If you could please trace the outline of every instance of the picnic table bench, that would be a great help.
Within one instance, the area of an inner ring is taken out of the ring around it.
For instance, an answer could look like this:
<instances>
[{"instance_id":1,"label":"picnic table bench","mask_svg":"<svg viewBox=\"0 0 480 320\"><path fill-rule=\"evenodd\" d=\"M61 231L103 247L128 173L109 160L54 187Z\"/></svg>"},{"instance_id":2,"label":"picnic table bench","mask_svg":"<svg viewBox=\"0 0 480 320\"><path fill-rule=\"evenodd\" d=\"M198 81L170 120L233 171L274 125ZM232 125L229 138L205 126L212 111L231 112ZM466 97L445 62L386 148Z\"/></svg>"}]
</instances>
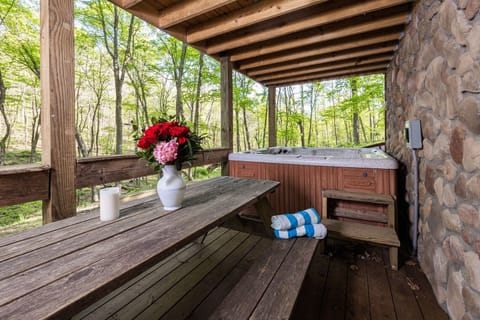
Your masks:
<instances>
[{"instance_id":1,"label":"picnic table bench","mask_svg":"<svg viewBox=\"0 0 480 320\"><path fill-rule=\"evenodd\" d=\"M23 232L0 238L0 319L45 319L50 318L65 319L71 317L101 298L135 277L198 237L235 215L247 206L255 204L264 222L268 221L271 214L266 196L278 186L279 182L228 177L219 177L191 184L188 188L183 208L176 211L165 211L157 198L139 201L134 205L122 206L120 219L101 223L96 211L56 222ZM275 243L271 248L279 248L266 253L259 266L270 265L269 275L254 270L250 271L263 279L263 289L259 289L256 299L260 300L269 287L274 288L287 279L290 271L288 260L295 266L299 264L294 253L302 252L302 248L313 254L316 243L305 245L302 240ZM290 301L286 312L290 313L299 290L298 279L303 280L309 261L308 255L303 260L307 263L294 279L297 287L283 299ZM252 306L257 306L257 300Z\"/></svg>"}]
</instances>

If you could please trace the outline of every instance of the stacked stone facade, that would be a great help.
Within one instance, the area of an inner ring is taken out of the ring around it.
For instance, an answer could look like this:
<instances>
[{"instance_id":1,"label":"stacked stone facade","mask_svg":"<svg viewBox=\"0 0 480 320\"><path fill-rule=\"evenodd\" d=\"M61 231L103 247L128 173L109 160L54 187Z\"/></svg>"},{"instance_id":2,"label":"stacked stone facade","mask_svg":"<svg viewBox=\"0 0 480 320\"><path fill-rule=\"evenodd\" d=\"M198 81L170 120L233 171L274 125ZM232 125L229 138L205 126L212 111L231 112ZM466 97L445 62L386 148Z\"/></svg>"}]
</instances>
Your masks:
<instances>
[{"instance_id":1,"label":"stacked stone facade","mask_svg":"<svg viewBox=\"0 0 480 320\"><path fill-rule=\"evenodd\" d=\"M404 165L406 174L404 197L409 209L399 213L413 224L414 185L412 151L407 148L403 131L406 119L421 119L424 149L418 151L419 161L419 195L420 209L418 249L419 263L429 279L439 303L448 313L452 319L480 319L480 72L480 0L420 0L415 6L412 16L390 66L386 78L387 151L395 157Z\"/></svg>"}]
</instances>

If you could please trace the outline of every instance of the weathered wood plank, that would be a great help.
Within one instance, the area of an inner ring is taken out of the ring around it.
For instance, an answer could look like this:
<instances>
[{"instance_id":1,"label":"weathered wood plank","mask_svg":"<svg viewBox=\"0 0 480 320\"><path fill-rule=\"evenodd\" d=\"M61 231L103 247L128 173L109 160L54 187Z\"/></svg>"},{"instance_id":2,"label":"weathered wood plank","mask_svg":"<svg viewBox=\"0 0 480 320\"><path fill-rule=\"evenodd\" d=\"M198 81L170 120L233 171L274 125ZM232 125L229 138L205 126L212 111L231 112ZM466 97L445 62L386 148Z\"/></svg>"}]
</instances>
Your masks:
<instances>
[{"instance_id":1,"label":"weathered wood plank","mask_svg":"<svg viewBox=\"0 0 480 320\"><path fill-rule=\"evenodd\" d=\"M340 78L346 78L363 76L372 75L376 75L385 74L387 71L387 65L383 66L385 67L370 69L366 68L361 71L357 70L356 71L348 69L341 71L323 74L317 74L314 76L307 76L297 79L293 81L287 80L281 83L277 82L273 83L262 83L267 86L271 85L275 85L280 87L285 86L290 86L303 84L308 83L315 81L321 81L332 80Z\"/></svg>"},{"instance_id":2,"label":"weathered wood plank","mask_svg":"<svg viewBox=\"0 0 480 320\"><path fill-rule=\"evenodd\" d=\"M169 311L162 315L162 319L166 320L170 319L174 320L186 318L200 302L207 297L209 293L213 291L219 284L252 249L258 242L260 238L256 236L249 236L232 252L227 256L217 265L213 269L201 268L204 270L196 270L196 277L190 274L182 281L186 284L184 288L187 288L187 293L179 300L175 304ZM174 299L166 297L169 301ZM155 316L160 314L156 312ZM177 286L176 289L180 287L182 286Z\"/></svg>"},{"instance_id":3,"label":"weathered wood plank","mask_svg":"<svg viewBox=\"0 0 480 320\"><path fill-rule=\"evenodd\" d=\"M75 187L80 188L93 186L151 175L155 174L154 170L143 159L139 159L136 155L116 155L112 156L77 159L76 172ZM24 166L11 166L0 168L0 206L4 206L39 200L49 200L50 168L46 165L26 165ZM225 162L228 160L228 155L232 150L229 148L215 148L201 151L191 163L192 167ZM184 164L184 168L190 167L189 164ZM16 188L11 188L13 184Z\"/></svg>"},{"instance_id":4,"label":"weathered wood plank","mask_svg":"<svg viewBox=\"0 0 480 320\"><path fill-rule=\"evenodd\" d=\"M114 156L80 159L77 162L77 180L76 187L79 188L97 185L124 180L155 174L153 168L144 160L135 155L120 155ZM207 149L202 151L196 155L196 159L191 162L191 166L198 166L223 162L226 161L231 150L230 148L217 148L213 149ZM183 167L188 168L189 164L184 164Z\"/></svg>"},{"instance_id":5,"label":"weathered wood plank","mask_svg":"<svg viewBox=\"0 0 480 320\"><path fill-rule=\"evenodd\" d=\"M75 98L74 19L74 10L73 1L55 0L43 0L40 6L40 25L41 41L40 45L41 97L42 163L50 167L52 173L50 177L49 196L43 203L43 222L47 223L76 215L75 168L76 151L75 146Z\"/></svg>"},{"instance_id":6,"label":"weathered wood plank","mask_svg":"<svg viewBox=\"0 0 480 320\"><path fill-rule=\"evenodd\" d=\"M349 259L346 260L346 264L348 269L347 282L346 312L345 319L350 320L370 320L370 311L368 295L368 286L365 261L356 257L353 252Z\"/></svg>"},{"instance_id":7,"label":"weathered wood plank","mask_svg":"<svg viewBox=\"0 0 480 320\"><path fill-rule=\"evenodd\" d=\"M401 320L422 319L423 316L415 298L414 291L409 286L408 281L404 281L407 277L405 269L401 269L396 272L386 272L389 280L393 303L396 311L396 316L397 320ZM384 261L388 261L388 253L384 250L382 251ZM406 308L403 306L410 306L410 308Z\"/></svg>"},{"instance_id":8,"label":"weathered wood plank","mask_svg":"<svg viewBox=\"0 0 480 320\"><path fill-rule=\"evenodd\" d=\"M156 283L178 267L185 261L187 261L193 257L206 247L219 239L219 237L226 233L228 229L222 228L216 228L209 232L202 243L200 238L193 242L187 245L156 265L126 283L122 286L94 303L74 316L73 315L72 320L89 319L102 319L115 312L131 302L136 297L140 295L146 288L150 287L152 283Z\"/></svg>"},{"instance_id":9,"label":"weathered wood plank","mask_svg":"<svg viewBox=\"0 0 480 320\"><path fill-rule=\"evenodd\" d=\"M195 266L194 270L181 276L175 276L176 283L174 287L167 288L167 290L156 290L146 293L143 298L147 303L147 308L143 310L140 314L136 315L134 319L143 320L158 319L162 315L176 303L185 293L193 288L197 282L201 280L205 276L223 260L225 256L231 253L237 248L244 243L248 236L246 233L237 233L232 239L213 252L207 259L205 259ZM116 315L121 320L131 319L129 308L126 308ZM157 291L161 291L161 298L159 301L160 293Z\"/></svg>"},{"instance_id":10,"label":"weathered wood plank","mask_svg":"<svg viewBox=\"0 0 480 320\"><path fill-rule=\"evenodd\" d=\"M214 311L217 307L220 301L224 299L248 271L249 269L256 260L261 258L271 246L272 239L262 238L257 244L237 265L225 278L220 285L216 287L214 291L210 293L208 297L202 301L202 303L189 315L188 319L207 319Z\"/></svg>"},{"instance_id":11,"label":"weathered wood plank","mask_svg":"<svg viewBox=\"0 0 480 320\"><path fill-rule=\"evenodd\" d=\"M4 206L22 203L37 200L46 200L49 198L50 168L48 165L26 165L24 166L9 166L0 168L0 206Z\"/></svg>"},{"instance_id":12,"label":"weathered wood plank","mask_svg":"<svg viewBox=\"0 0 480 320\"><path fill-rule=\"evenodd\" d=\"M371 55L384 54L390 55L396 45L391 43L380 47L355 48L355 50L351 50L344 53L334 53L323 55L317 58L313 57L306 60L302 60L280 65L262 67L253 69L246 72L250 77L266 74L270 74L278 72L293 70L301 68L307 68L329 63L335 63L350 59L356 59L360 61Z\"/></svg>"},{"instance_id":13,"label":"weathered wood plank","mask_svg":"<svg viewBox=\"0 0 480 320\"><path fill-rule=\"evenodd\" d=\"M291 40L272 43L264 45L259 45L252 48L236 51L231 56L231 60L234 62L277 52L301 47L348 36L357 35L364 33L398 25L407 22L408 12L402 12L394 15L385 17L380 19L370 20L342 28L334 27L327 28L321 33L310 35L307 37L296 37Z\"/></svg>"},{"instance_id":14,"label":"weathered wood plank","mask_svg":"<svg viewBox=\"0 0 480 320\"><path fill-rule=\"evenodd\" d=\"M233 90L232 65L230 61L228 56L221 58L221 145L226 148L233 149ZM229 175L229 168L228 161L222 162L222 175L226 176Z\"/></svg>"},{"instance_id":15,"label":"weathered wood plank","mask_svg":"<svg viewBox=\"0 0 480 320\"><path fill-rule=\"evenodd\" d=\"M346 302L347 278L347 267L340 257L336 257L334 253L329 265L328 275L325 286L324 295L319 303L321 306L319 313L325 319L344 319L346 308L345 304Z\"/></svg>"},{"instance_id":16,"label":"weathered wood plank","mask_svg":"<svg viewBox=\"0 0 480 320\"><path fill-rule=\"evenodd\" d=\"M367 242L367 243L398 247L401 245L394 229L385 227L374 226L370 225L344 221L340 221L332 219L322 219L322 223L327 227L328 232L328 236L343 239L347 239Z\"/></svg>"},{"instance_id":17,"label":"weathered wood plank","mask_svg":"<svg viewBox=\"0 0 480 320\"><path fill-rule=\"evenodd\" d=\"M334 4L327 4L328 8L317 8L316 14L312 14L301 19L289 20L287 16L284 21L278 21L274 27L257 30L254 32L246 32L245 34L223 40L218 41L208 45L207 50L207 54L213 54L227 50L252 44L308 29L343 19L354 17L374 11L383 9L404 3L408 3L410 1L400 0L375 0L367 3L361 2L355 2L348 6L343 6L339 8Z\"/></svg>"},{"instance_id":18,"label":"weathered wood plank","mask_svg":"<svg viewBox=\"0 0 480 320\"><path fill-rule=\"evenodd\" d=\"M341 190L323 190L322 195L328 198L355 201L372 203L383 204L387 205L390 204L394 204L395 200L390 194L367 193L361 192L353 192Z\"/></svg>"},{"instance_id":19,"label":"weathered wood plank","mask_svg":"<svg viewBox=\"0 0 480 320\"><path fill-rule=\"evenodd\" d=\"M166 29L171 27L175 25L194 18L211 11L229 4L234 2L237 0L205 0L201 1L195 0L189 0L185 1L181 1L173 4L167 8L161 11L158 16L159 21L157 26L162 29Z\"/></svg>"},{"instance_id":20,"label":"weathered wood plank","mask_svg":"<svg viewBox=\"0 0 480 320\"><path fill-rule=\"evenodd\" d=\"M226 15L200 25L194 27L189 30L187 36L187 42L193 43L208 39L240 29L263 21L268 20L284 15L325 2L327 0L265 0L254 4ZM215 52L210 52L206 51L210 54Z\"/></svg>"},{"instance_id":21,"label":"weathered wood plank","mask_svg":"<svg viewBox=\"0 0 480 320\"><path fill-rule=\"evenodd\" d=\"M211 179L211 189L203 188L203 193L185 200L184 208L136 228L132 229L110 238L99 245L88 247L39 266L36 270L30 270L20 275L0 281L0 286L18 288L29 287L36 299L23 296L0 307L0 315L8 317L13 315L26 318L41 318L49 316L58 316L67 317L73 315L79 308L87 306L101 296L107 294L186 244L239 211L245 206L251 204L278 185L274 182L223 177ZM60 278L50 275L63 267L69 268L71 272ZM31 285L43 281L48 281L35 291ZM5 296L14 299L16 292ZM55 304L47 303L52 301L59 302ZM178 232L180 227L183 232Z\"/></svg>"},{"instance_id":22,"label":"weathered wood plank","mask_svg":"<svg viewBox=\"0 0 480 320\"><path fill-rule=\"evenodd\" d=\"M319 240L304 238L297 238L290 252L277 271L271 283L259 302L251 316L250 319L282 319L290 316L292 312L305 276Z\"/></svg>"},{"instance_id":23,"label":"weathered wood plank","mask_svg":"<svg viewBox=\"0 0 480 320\"><path fill-rule=\"evenodd\" d=\"M253 311L257 303L261 298L269 284L273 278L278 267L284 259L294 244L294 241L273 241L271 247L262 258L256 264L259 268L251 268L247 274L241 280L241 281L221 303L210 318L214 319L247 319Z\"/></svg>"},{"instance_id":24,"label":"weathered wood plank","mask_svg":"<svg viewBox=\"0 0 480 320\"><path fill-rule=\"evenodd\" d=\"M414 291L414 294L423 317L423 319L428 320L447 320L449 317L438 304L432 290L431 285L425 275L417 264L405 263L403 267L405 271L406 281L418 285L418 290Z\"/></svg>"},{"instance_id":25,"label":"weathered wood plank","mask_svg":"<svg viewBox=\"0 0 480 320\"><path fill-rule=\"evenodd\" d=\"M318 319L320 308L319 309L325 290L325 285L328 278L328 273L330 261L330 257L322 253L319 246L317 246L316 252L313 260L310 265L309 269L305 278L303 286L299 295L299 298L292 315L292 320L314 320Z\"/></svg>"},{"instance_id":26,"label":"weathered wood plank","mask_svg":"<svg viewBox=\"0 0 480 320\"><path fill-rule=\"evenodd\" d=\"M310 73L305 71L302 75L269 80L263 81L268 85L278 85L287 83L312 79L319 77L327 77L345 73L359 73L361 72L386 68L387 63L382 61L363 65L358 65L348 68L344 68L332 66L335 69ZM348 43L346 44L342 44L335 46L335 49L327 47L323 47L319 49L315 49L313 50L324 51L324 53L330 53L335 51L339 48L352 49L357 48L356 44ZM380 36L373 40L370 44L375 45L383 46L383 40L388 41L395 41L396 36L390 35L386 35ZM303 55L310 55L308 54L316 55L316 52L306 50L300 54ZM359 46L357 47L362 47L362 43L369 43L370 39L366 41L358 40ZM287 58L289 57L283 56L281 56Z\"/></svg>"},{"instance_id":27,"label":"weathered wood plank","mask_svg":"<svg viewBox=\"0 0 480 320\"><path fill-rule=\"evenodd\" d=\"M376 259L371 259L366 261L367 276L369 289L370 313L372 319L396 319L393 301L387 275L387 268L383 261L376 261Z\"/></svg>"},{"instance_id":28,"label":"weathered wood plank","mask_svg":"<svg viewBox=\"0 0 480 320\"><path fill-rule=\"evenodd\" d=\"M178 258L168 260L168 262L162 265L136 282L134 287L124 288L122 293L107 301L104 305L88 315L85 319L95 320L111 317L118 319L132 319L139 314L167 292L176 286L182 278L193 272L200 264L209 259L215 254L219 256L229 251L231 246L237 244L244 238L234 231L225 230L219 235L213 235L214 239L210 240L201 246L195 246L194 250L189 250L183 254L177 256ZM222 249L229 242L230 246L226 249Z\"/></svg>"},{"instance_id":29,"label":"weathered wood plank","mask_svg":"<svg viewBox=\"0 0 480 320\"><path fill-rule=\"evenodd\" d=\"M356 66L369 65L376 63L386 64L390 61L391 55L385 55L380 57L370 58L360 60L356 59L347 61L345 62L331 63L316 67L312 68L295 70L290 72L276 73L270 75L260 76L255 79L258 81L272 81L278 79L292 78L300 76L305 76L310 74L319 73L332 72L339 69L352 68Z\"/></svg>"}]
</instances>

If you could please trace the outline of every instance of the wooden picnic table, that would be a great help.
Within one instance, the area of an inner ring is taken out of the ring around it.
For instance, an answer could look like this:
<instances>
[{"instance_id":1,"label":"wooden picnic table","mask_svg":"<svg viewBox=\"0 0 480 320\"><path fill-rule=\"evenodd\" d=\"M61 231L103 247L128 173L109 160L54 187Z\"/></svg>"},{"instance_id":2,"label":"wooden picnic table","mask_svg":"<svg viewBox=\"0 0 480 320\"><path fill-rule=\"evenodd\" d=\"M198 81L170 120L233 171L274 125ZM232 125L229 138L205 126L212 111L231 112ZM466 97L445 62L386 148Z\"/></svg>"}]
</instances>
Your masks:
<instances>
[{"instance_id":1,"label":"wooden picnic table","mask_svg":"<svg viewBox=\"0 0 480 320\"><path fill-rule=\"evenodd\" d=\"M107 294L171 254L176 250L217 226L249 205L255 204L266 222L270 213L266 195L278 186L279 182L228 177L219 177L188 185L183 208L176 211L165 211L157 197L152 196L130 207L123 206L120 219L102 223L98 216L98 210L16 234L0 238L0 319L39 319L52 318L65 319Z\"/></svg>"}]
</instances>

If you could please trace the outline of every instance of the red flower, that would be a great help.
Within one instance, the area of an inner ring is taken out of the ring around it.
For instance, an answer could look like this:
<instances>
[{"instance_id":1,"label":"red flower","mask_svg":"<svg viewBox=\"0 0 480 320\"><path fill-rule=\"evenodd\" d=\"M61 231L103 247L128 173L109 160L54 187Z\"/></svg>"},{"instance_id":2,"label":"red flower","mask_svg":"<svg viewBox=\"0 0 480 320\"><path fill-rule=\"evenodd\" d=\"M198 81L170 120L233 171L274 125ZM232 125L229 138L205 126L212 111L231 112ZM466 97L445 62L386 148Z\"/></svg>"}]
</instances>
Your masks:
<instances>
[{"instance_id":1,"label":"red flower","mask_svg":"<svg viewBox=\"0 0 480 320\"><path fill-rule=\"evenodd\" d=\"M151 142L150 144L145 137L142 137L142 138L138 140L137 145L139 148L143 149L147 149L151 146Z\"/></svg>"},{"instance_id":2,"label":"red flower","mask_svg":"<svg viewBox=\"0 0 480 320\"><path fill-rule=\"evenodd\" d=\"M183 144L186 143L187 139L188 138L182 137L178 137L177 139L177 143L179 144Z\"/></svg>"},{"instance_id":3,"label":"red flower","mask_svg":"<svg viewBox=\"0 0 480 320\"><path fill-rule=\"evenodd\" d=\"M190 133L190 129L188 127L184 126L173 126L169 128L169 132L171 136L177 137L180 138L184 138ZM179 143L181 143L180 141Z\"/></svg>"}]
</instances>

